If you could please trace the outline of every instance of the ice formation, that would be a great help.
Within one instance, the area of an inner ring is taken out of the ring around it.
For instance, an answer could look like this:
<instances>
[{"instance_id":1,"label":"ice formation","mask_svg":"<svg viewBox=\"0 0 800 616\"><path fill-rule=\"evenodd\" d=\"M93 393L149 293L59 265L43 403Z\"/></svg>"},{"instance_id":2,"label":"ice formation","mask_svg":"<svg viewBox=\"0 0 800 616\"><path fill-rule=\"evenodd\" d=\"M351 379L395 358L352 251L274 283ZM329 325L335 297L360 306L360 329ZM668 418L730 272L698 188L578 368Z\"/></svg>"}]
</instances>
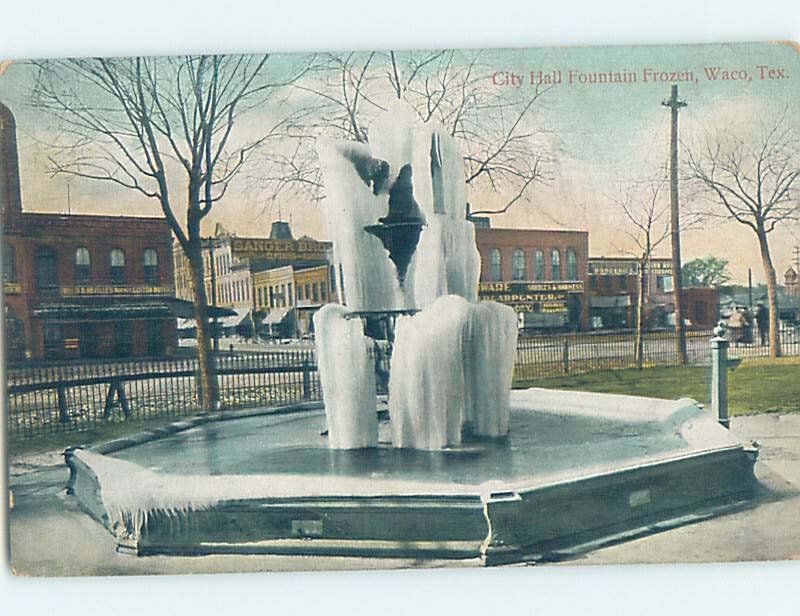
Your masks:
<instances>
[{"instance_id":1,"label":"ice formation","mask_svg":"<svg viewBox=\"0 0 800 616\"><path fill-rule=\"evenodd\" d=\"M341 265L345 302L351 311L372 311L423 308L443 295L458 295L472 302L476 302L481 260L475 244L474 226L465 216L467 199L462 157L455 141L440 125L433 123L421 124L407 107L399 103L370 126L370 144L320 139L317 144L326 190L325 206L329 231L334 247L334 260ZM394 266L379 239L364 231L365 227L376 223L388 210L388 195L369 186L355 161L371 158L388 163L388 183L392 182L404 165L410 164L413 170L413 194L426 220L403 287L399 284Z\"/></svg>"},{"instance_id":2,"label":"ice formation","mask_svg":"<svg viewBox=\"0 0 800 616\"><path fill-rule=\"evenodd\" d=\"M389 390L393 446L436 449L459 444L464 427L477 435L503 436L508 430L509 396L516 340L516 317L510 308L488 302L477 303L480 265L473 223L466 218L467 195L462 156L454 139L437 122L421 123L410 108L399 102L374 122L369 131L369 144L320 139L318 148L326 189L325 207L346 309L325 308L315 317L317 349L332 448L368 447L377 443L376 432L366 418L370 404L375 417L374 375L368 358L360 352L367 347L360 319L345 319L346 312L380 312L422 309L415 315L397 318ZM410 175L413 202L419 210L415 229L423 228L402 282L389 250L373 231L375 227L389 228L388 217L400 221L395 230L410 218L389 217L389 198L396 186L406 187Z\"/></svg>"},{"instance_id":3,"label":"ice formation","mask_svg":"<svg viewBox=\"0 0 800 616\"><path fill-rule=\"evenodd\" d=\"M357 318L347 319L348 310L339 304L327 304L314 315L316 353L321 383L324 395L330 447L342 449L360 448L378 446L378 425L376 411L376 392L374 362L369 352L370 340L364 334L362 321Z\"/></svg>"},{"instance_id":4,"label":"ice formation","mask_svg":"<svg viewBox=\"0 0 800 616\"><path fill-rule=\"evenodd\" d=\"M397 322L389 388L389 409L392 427L393 446L432 450L460 444L463 429L480 436L500 437L508 433L509 401L517 334L515 313L511 308L492 302L469 303L459 296L443 296L414 316L400 317Z\"/></svg>"},{"instance_id":5,"label":"ice formation","mask_svg":"<svg viewBox=\"0 0 800 616\"><path fill-rule=\"evenodd\" d=\"M516 314L510 307L494 302L480 302L473 305L464 335L466 352L464 360L465 364L466 397L464 423L472 434L490 437L504 436L508 431L509 406L518 331Z\"/></svg>"},{"instance_id":6,"label":"ice formation","mask_svg":"<svg viewBox=\"0 0 800 616\"><path fill-rule=\"evenodd\" d=\"M462 417L465 399L464 348L464 329L470 317L470 304L462 298L455 296L443 296L415 316L400 317L397 321L389 384L389 410L391 421L393 446L432 450L460 444Z\"/></svg>"}]
</instances>

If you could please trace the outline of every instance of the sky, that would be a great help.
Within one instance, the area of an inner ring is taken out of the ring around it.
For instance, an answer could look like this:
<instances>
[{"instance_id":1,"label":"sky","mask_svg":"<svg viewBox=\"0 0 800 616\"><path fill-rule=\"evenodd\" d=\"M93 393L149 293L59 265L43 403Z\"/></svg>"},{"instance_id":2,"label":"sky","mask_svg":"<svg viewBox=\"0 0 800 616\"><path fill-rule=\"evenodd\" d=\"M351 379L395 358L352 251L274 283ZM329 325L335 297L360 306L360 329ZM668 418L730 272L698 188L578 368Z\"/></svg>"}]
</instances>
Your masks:
<instances>
[{"instance_id":1,"label":"sky","mask_svg":"<svg viewBox=\"0 0 800 616\"><path fill-rule=\"evenodd\" d=\"M688 104L680 113L680 140L687 148L699 142L707 132L733 127L748 134L760 119L769 119L786 107L791 126L800 134L800 56L797 48L781 43L683 46L588 47L482 50L477 77L480 87L504 100L521 100L535 92L530 75L560 75L562 83L551 86L538 100L529 121L552 136L556 148L547 183L536 184L504 215L492 217L494 227L568 228L589 230L591 256L627 255L636 247L627 236L623 215L615 199L627 185L653 175L667 162L669 139L669 111L661 105L673 80L679 80L680 95ZM0 78L0 98L17 116L24 209L33 211L160 215L158 202L115 186L48 174L49 147L57 127L29 102L34 72L26 63L16 62L6 66ZM323 207L305 195L287 193L276 202L258 181L258 159L248 168L206 220L206 233L218 222L239 235L268 235L270 222L280 217L291 221L295 232L326 240L327 230ZM712 254L729 261L734 282L746 282L749 267L756 283L764 280L754 233L738 223L711 220L683 234L683 261ZM308 104L302 93L287 91L284 96L245 116L236 131L256 135L276 120L284 106ZM786 223L771 235L772 256L780 277L790 264L793 246L800 244L800 224ZM510 195L501 185L496 192L472 188L468 198L474 209L501 207ZM303 60L297 54L272 56L270 69L280 75ZM682 209L708 209L706 199L682 186ZM463 52L458 70L464 70L472 52ZM657 252L667 257L667 242ZM312 85L310 77L299 85ZM602 83L615 78L621 83Z\"/></svg>"}]
</instances>

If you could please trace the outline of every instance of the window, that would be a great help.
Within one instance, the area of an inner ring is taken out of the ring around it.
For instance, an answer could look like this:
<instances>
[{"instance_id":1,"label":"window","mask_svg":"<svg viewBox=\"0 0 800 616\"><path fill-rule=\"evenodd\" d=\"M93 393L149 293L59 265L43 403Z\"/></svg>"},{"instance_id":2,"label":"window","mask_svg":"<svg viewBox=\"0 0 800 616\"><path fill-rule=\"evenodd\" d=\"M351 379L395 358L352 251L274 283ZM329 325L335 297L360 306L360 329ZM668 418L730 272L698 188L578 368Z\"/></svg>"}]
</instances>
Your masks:
<instances>
[{"instance_id":1,"label":"window","mask_svg":"<svg viewBox=\"0 0 800 616\"><path fill-rule=\"evenodd\" d=\"M120 248L113 248L110 253L110 259L111 281L114 284L123 284L126 282L125 267L125 254Z\"/></svg>"},{"instance_id":2,"label":"window","mask_svg":"<svg viewBox=\"0 0 800 616\"><path fill-rule=\"evenodd\" d=\"M311 288L310 284L305 284L305 297L307 301L311 301Z\"/></svg>"},{"instance_id":3,"label":"window","mask_svg":"<svg viewBox=\"0 0 800 616\"><path fill-rule=\"evenodd\" d=\"M37 287L43 290L57 288L59 284L58 278L57 259L57 254L54 248L43 246L37 250Z\"/></svg>"},{"instance_id":4,"label":"window","mask_svg":"<svg viewBox=\"0 0 800 616\"><path fill-rule=\"evenodd\" d=\"M622 274L624 275L618 275L618 282L620 290L625 291L629 290L628 289L628 279L627 275Z\"/></svg>"},{"instance_id":5,"label":"window","mask_svg":"<svg viewBox=\"0 0 800 616\"><path fill-rule=\"evenodd\" d=\"M578 280L578 275L577 258L575 250L571 248L566 250L567 270L567 276L568 280Z\"/></svg>"},{"instance_id":6,"label":"window","mask_svg":"<svg viewBox=\"0 0 800 616\"><path fill-rule=\"evenodd\" d=\"M334 265L330 265L330 288L332 293L336 291L335 269Z\"/></svg>"},{"instance_id":7,"label":"window","mask_svg":"<svg viewBox=\"0 0 800 616\"><path fill-rule=\"evenodd\" d=\"M75 280L76 284L84 284L90 281L91 275L91 259L89 250L83 246L76 249L75 256Z\"/></svg>"},{"instance_id":8,"label":"window","mask_svg":"<svg viewBox=\"0 0 800 616\"><path fill-rule=\"evenodd\" d=\"M534 280L540 281L545 280L545 260L543 251L541 249L537 249L534 253Z\"/></svg>"},{"instance_id":9,"label":"window","mask_svg":"<svg viewBox=\"0 0 800 616\"><path fill-rule=\"evenodd\" d=\"M298 285L297 288L297 297L298 301L302 301L304 300L303 287L302 285Z\"/></svg>"},{"instance_id":10,"label":"window","mask_svg":"<svg viewBox=\"0 0 800 616\"><path fill-rule=\"evenodd\" d=\"M321 281L320 286L320 293L321 299L323 302L327 301L326 292L326 283Z\"/></svg>"},{"instance_id":11,"label":"window","mask_svg":"<svg viewBox=\"0 0 800 616\"><path fill-rule=\"evenodd\" d=\"M556 248L551 251L551 280L557 281L562 279L561 272L561 266L560 253Z\"/></svg>"},{"instance_id":12,"label":"window","mask_svg":"<svg viewBox=\"0 0 800 616\"><path fill-rule=\"evenodd\" d=\"M159 280L158 263L158 255L155 249L150 248L146 248L143 253L144 265L144 280L146 284L157 284Z\"/></svg>"},{"instance_id":13,"label":"window","mask_svg":"<svg viewBox=\"0 0 800 616\"><path fill-rule=\"evenodd\" d=\"M498 248L493 248L490 253L490 273L489 275L490 281L502 281L502 262L501 253Z\"/></svg>"},{"instance_id":14,"label":"window","mask_svg":"<svg viewBox=\"0 0 800 616\"><path fill-rule=\"evenodd\" d=\"M522 249L516 248L512 254L512 280L518 281L527 279L527 266L525 254Z\"/></svg>"},{"instance_id":15,"label":"window","mask_svg":"<svg viewBox=\"0 0 800 616\"><path fill-rule=\"evenodd\" d=\"M293 306L294 304L293 287L292 283L288 283L288 304L289 306Z\"/></svg>"},{"instance_id":16,"label":"window","mask_svg":"<svg viewBox=\"0 0 800 616\"><path fill-rule=\"evenodd\" d=\"M5 282L12 283L17 282L16 261L15 247L7 243L3 244L3 253L2 257L3 261L3 281Z\"/></svg>"},{"instance_id":17,"label":"window","mask_svg":"<svg viewBox=\"0 0 800 616\"><path fill-rule=\"evenodd\" d=\"M313 283L313 301L318 302L319 300L319 287L318 283Z\"/></svg>"}]
</instances>

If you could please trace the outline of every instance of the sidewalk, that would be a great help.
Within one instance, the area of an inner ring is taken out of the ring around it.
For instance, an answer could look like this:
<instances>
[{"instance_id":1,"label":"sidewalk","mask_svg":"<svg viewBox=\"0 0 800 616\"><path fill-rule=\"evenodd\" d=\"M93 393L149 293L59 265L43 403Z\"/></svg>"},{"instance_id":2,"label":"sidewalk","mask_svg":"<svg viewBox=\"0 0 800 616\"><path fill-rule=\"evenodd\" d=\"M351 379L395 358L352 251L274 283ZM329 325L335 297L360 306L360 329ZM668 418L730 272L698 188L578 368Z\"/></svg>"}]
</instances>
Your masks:
<instances>
[{"instance_id":1,"label":"sidewalk","mask_svg":"<svg viewBox=\"0 0 800 616\"><path fill-rule=\"evenodd\" d=\"M56 453L17 460L11 467L10 485L14 493L14 507L10 515L12 565L16 573L27 576L47 576L312 570L381 569L414 567L479 566L479 561L423 561L392 559L332 558L255 555L218 555L198 557L171 557L157 556L142 558L117 553L111 535L62 495L69 474ZM761 493L754 505L746 510L601 549L562 563L570 565L597 564L699 562L800 559L800 414L734 417L732 428L745 443L757 439L761 447L756 473L762 485Z\"/></svg>"}]
</instances>

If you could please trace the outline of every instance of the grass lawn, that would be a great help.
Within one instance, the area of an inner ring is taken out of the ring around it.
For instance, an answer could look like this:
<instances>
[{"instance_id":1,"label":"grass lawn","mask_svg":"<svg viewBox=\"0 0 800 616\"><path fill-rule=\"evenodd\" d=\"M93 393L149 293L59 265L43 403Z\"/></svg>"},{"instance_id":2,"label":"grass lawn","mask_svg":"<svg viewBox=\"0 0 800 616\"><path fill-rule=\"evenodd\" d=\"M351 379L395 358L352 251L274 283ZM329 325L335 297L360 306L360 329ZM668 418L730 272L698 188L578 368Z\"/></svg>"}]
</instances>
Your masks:
<instances>
[{"instance_id":1,"label":"grass lawn","mask_svg":"<svg viewBox=\"0 0 800 616\"><path fill-rule=\"evenodd\" d=\"M710 394L710 366L688 366L684 367L666 367L595 372L588 374L544 379L517 384L516 388L531 386L558 389L570 389L671 399L689 397L708 405ZM775 360L761 358L744 360L737 369L729 372L729 414L776 413L800 412L800 356Z\"/></svg>"}]
</instances>

